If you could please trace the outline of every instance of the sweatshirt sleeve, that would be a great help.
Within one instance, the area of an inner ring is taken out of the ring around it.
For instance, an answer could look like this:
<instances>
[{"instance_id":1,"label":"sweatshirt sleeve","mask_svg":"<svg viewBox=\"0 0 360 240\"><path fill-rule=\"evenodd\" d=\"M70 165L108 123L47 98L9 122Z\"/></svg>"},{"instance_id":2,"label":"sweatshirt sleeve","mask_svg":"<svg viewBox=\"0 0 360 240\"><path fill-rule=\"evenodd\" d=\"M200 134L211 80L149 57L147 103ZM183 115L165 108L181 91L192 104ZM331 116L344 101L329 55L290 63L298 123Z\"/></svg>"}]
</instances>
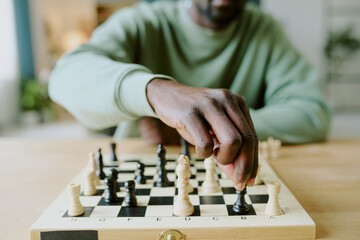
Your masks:
<instances>
[{"instance_id":1,"label":"sweatshirt sleeve","mask_svg":"<svg viewBox=\"0 0 360 240\"><path fill-rule=\"evenodd\" d=\"M125 120L135 120L143 116L156 116L147 99L146 92L146 86L152 79L157 78L172 79L171 77L152 73L148 68L138 64L134 64L138 53L137 44L139 37L139 27L135 18L133 10L123 10L115 14L106 22L95 30L89 42L66 54L59 60L51 76L49 86L49 93L51 98L56 102L63 106L79 120L83 124L87 127L94 129L102 129L108 127L114 126Z\"/></svg>"},{"instance_id":2,"label":"sweatshirt sleeve","mask_svg":"<svg viewBox=\"0 0 360 240\"><path fill-rule=\"evenodd\" d=\"M275 23L271 32L271 39L269 42L270 53L268 59L268 63L265 72L265 86L264 107L259 109L250 109L259 139L264 139L270 136L280 139L286 144L294 144L321 141L325 140L328 133L330 122L330 112L326 104L322 86L315 70L299 54L291 44L282 31L279 25Z\"/></svg>"}]
</instances>

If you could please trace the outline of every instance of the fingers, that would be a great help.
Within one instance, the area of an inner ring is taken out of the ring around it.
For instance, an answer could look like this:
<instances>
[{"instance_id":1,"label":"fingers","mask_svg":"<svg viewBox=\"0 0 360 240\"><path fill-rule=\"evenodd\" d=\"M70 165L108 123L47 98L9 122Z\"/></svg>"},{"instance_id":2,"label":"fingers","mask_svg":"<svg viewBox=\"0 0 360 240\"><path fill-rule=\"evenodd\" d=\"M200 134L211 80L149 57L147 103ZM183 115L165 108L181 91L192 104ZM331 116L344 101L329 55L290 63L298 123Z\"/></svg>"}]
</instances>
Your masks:
<instances>
[{"instance_id":1,"label":"fingers","mask_svg":"<svg viewBox=\"0 0 360 240\"><path fill-rule=\"evenodd\" d=\"M258 141L255 128L252 121L249 109L243 96L237 95L234 94L234 98L235 97L239 107L241 111L246 119L254 134L255 138L254 156L253 169L250 177L251 181L247 184L251 187L254 183L255 178L257 174L258 168Z\"/></svg>"},{"instance_id":2,"label":"fingers","mask_svg":"<svg viewBox=\"0 0 360 240\"><path fill-rule=\"evenodd\" d=\"M210 157L213 151L214 142L210 134L209 133L208 127L204 119L203 119L199 116L193 116L184 122L184 126L182 129L178 129L179 133L187 140L191 143L195 145L197 155L202 158L205 158Z\"/></svg>"},{"instance_id":3,"label":"fingers","mask_svg":"<svg viewBox=\"0 0 360 240\"><path fill-rule=\"evenodd\" d=\"M217 161L224 165L232 163L235 159L239 151L242 144L242 138L240 134L236 128L222 108L213 105L208 107L206 112L203 112L204 118L206 119L215 135L214 139L218 144L214 150L213 154Z\"/></svg>"}]
</instances>

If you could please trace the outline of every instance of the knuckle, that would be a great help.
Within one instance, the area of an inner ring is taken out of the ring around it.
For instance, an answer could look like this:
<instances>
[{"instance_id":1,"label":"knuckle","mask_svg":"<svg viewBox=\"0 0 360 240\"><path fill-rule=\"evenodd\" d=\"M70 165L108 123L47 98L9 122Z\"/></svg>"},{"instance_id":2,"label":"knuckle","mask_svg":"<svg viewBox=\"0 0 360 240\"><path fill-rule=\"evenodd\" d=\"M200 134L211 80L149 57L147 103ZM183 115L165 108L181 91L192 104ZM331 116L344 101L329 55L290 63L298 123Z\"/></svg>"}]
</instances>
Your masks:
<instances>
[{"instance_id":1,"label":"knuckle","mask_svg":"<svg viewBox=\"0 0 360 240\"><path fill-rule=\"evenodd\" d=\"M242 103L244 105L246 105L246 98L242 95L238 95L238 98L241 104Z\"/></svg>"},{"instance_id":2,"label":"knuckle","mask_svg":"<svg viewBox=\"0 0 360 240\"><path fill-rule=\"evenodd\" d=\"M196 147L201 150L204 151L209 151L209 149L211 150L213 146L213 142L207 139L202 138L200 139L196 142Z\"/></svg>"},{"instance_id":3,"label":"knuckle","mask_svg":"<svg viewBox=\"0 0 360 240\"><path fill-rule=\"evenodd\" d=\"M233 95L230 90L226 89L218 89L217 92L218 92L217 94L221 97L219 98L226 99L232 99L232 95Z\"/></svg>"},{"instance_id":4,"label":"knuckle","mask_svg":"<svg viewBox=\"0 0 360 240\"><path fill-rule=\"evenodd\" d=\"M226 140L223 144L223 145L228 146L232 148L235 148L241 145L242 143L242 139L240 135L236 135Z\"/></svg>"}]
</instances>

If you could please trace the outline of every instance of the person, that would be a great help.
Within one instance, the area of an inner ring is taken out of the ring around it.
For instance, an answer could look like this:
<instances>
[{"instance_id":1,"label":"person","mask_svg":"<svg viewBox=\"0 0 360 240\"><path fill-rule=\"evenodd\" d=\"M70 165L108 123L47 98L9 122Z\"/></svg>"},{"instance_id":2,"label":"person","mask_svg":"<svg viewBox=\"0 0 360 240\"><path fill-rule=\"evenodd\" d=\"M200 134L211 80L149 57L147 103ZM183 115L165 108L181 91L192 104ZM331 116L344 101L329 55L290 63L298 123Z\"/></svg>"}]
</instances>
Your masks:
<instances>
[{"instance_id":1,"label":"person","mask_svg":"<svg viewBox=\"0 0 360 240\"><path fill-rule=\"evenodd\" d=\"M95 30L89 42L66 54L57 64L52 74L49 86L49 92L52 99L62 105L87 127L95 129L101 129L118 125L117 136L130 137L142 135L146 139L154 142L166 142L166 136L175 136L179 134L192 144L194 144L199 157L214 156L222 170L232 179L237 189L242 189L247 185L253 185L257 170L258 140L272 136L290 144L323 141L326 137L329 125L329 111L325 103L323 93L315 71L299 54L290 43L276 21L245 0L187 0L189 1L169 2L161 1L150 4L145 2L120 10Z\"/></svg>"}]
</instances>

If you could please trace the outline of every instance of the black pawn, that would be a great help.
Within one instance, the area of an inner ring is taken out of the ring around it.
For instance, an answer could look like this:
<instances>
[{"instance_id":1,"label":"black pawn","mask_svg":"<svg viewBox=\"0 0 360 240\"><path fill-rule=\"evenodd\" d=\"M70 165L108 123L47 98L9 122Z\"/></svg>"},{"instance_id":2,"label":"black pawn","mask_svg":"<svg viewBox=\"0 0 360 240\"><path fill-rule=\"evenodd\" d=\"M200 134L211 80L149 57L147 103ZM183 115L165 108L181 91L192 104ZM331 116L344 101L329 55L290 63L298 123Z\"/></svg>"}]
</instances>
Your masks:
<instances>
[{"instance_id":1,"label":"black pawn","mask_svg":"<svg viewBox=\"0 0 360 240\"><path fill-rule=\"evenodd\" d=\"M242 191L236 190L236 192L238 195L237 201L235 203L233 207L233 212L237 213L238 214L243 214L248 212L249 210L249 206L246 202L245 200L245 196L247 192L246 187L245 187Z\"/></svg>"},{"instance_id":2,"label":"black pawn","mask_svg":"<svg viewBox=\"0 0 360 240\"><path fill-rule=\"evenodd\" d=\"M114 203L119 202L119 198L117 196L114 181L110 177L106 177L108 178L105 178L105 186L106 184L105 191L106 189L105 198L105 202L112 203Z\"/></svg>"},{"instance_id":3,"label":"black pawn","mask_svg":"<svg viewBox=\"0 0 360 240\"><path fill-rule=\"evenodd\" d=\"M124 187L127 194L125 198L125 201L126 207L136 207L137 205L137 201L135 193L135 181L131 180L130 180L126 182L125 183Z\"/></svg>"},{"instance_id":4,"label":"black pawn","mask_svg":"<svg viewBox=\"0 0 360 240\"><path fill-rule=\"evenodd\" d=\"M166 158L165 157L166 151L161 144L158 145L157 153L158 157L157 168L158 169L157 171L158 177L155 183L155 186L158 187L167 187L170 185L167 176L167 172L165 166L167 162Z\"/></svg>"},{"instance_id":5,"label":"black pawn","mask_svg":"<svg viewBox=\"0 0 360 240\"><path fill-rule=\"evenodd\" d=\"M114 162L118 161L116 153L116 143L114 142L110 144L112 152L111 158L110 160Z\"/></svg>"},{"instance_id":6,"label":"black pawn","mask_svg":"<svg viewBox=\"0 0 360 240\"><path fill-rule=\"evenodd\" d=\"M144 184L146 183L146 179L144 174L145 166L143 163L139 162L137 164L136 177L135 179L138 184Z\"/></svg>"},{"instance_id":7,"label":"black pawn","mask_svg":"<svg viewBox=\"0 0 360 240\"><path fill-rule=\"evenodd\" d=\"M117 180L118 178L118 171L114 168L110 170L109 174L109 178L113 180L114 182L114 184L116 192L120 192L120 188Z\"/></svg>"},{"instance_id":8,"label":"black pawn","mask_svg":"<svg viewBox=\"0 0 360 240\"><path fill-rule=\"evenodd\" d=\"M106 175L103 170L104 165L103 162L103 158L101 152L101 148L98 148L97 157L97 162L98 168L96 174L101 180L104 180L106 177Z\"/></svg>"},{"instance_id":9,"label":"black pawn","mask_svg":"<svg viewBox=\"0 0 360 240\"><path fill-rule=\"evenodd\" d=\"M182 148L181 153L188 157L189 159L190 161L191 159L189 148L189 144L185 139L181 138L181 144Z\"/></svg>"}]
</instances>

